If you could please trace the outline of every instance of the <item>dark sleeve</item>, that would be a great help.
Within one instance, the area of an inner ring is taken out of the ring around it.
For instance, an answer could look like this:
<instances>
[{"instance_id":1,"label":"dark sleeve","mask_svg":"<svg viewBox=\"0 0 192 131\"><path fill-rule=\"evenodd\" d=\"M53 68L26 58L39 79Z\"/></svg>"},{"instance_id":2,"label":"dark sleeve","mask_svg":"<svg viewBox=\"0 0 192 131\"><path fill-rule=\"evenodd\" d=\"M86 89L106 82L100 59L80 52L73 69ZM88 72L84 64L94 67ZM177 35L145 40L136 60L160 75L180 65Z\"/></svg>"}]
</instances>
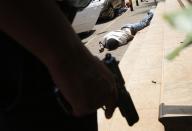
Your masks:
<instances>
[{"instance_id":1,"label":"dark sleeve","mask_svg":"<svg viewBox=\"0 0 192 131\"><path fill-rule=\"evenodd\" d=\"M60 8L65 15L71 23L72 23L78 9L74 7L70 6L70 5L63 1L58 1L57 3Z\"/></svg>"}]
</instances>

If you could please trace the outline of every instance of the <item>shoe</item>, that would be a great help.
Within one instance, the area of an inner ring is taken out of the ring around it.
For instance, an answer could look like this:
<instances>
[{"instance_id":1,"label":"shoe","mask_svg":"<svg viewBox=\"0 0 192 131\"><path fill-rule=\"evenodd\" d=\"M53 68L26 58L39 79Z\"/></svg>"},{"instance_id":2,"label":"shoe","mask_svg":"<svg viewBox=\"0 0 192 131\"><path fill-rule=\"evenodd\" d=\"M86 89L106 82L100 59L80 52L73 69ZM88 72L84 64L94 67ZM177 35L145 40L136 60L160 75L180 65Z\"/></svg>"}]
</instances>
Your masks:
<instances>
[{"instance_id":1,"label":"shoe","mask_svg":"<svg viewBox=\"0 0 192 131\"><path fill-rule=\"evenodd\" d=\"M154 14L155 9L154 8L150 9L147 13L149 15L150 14Z\"/></svg>"}]
</instances>

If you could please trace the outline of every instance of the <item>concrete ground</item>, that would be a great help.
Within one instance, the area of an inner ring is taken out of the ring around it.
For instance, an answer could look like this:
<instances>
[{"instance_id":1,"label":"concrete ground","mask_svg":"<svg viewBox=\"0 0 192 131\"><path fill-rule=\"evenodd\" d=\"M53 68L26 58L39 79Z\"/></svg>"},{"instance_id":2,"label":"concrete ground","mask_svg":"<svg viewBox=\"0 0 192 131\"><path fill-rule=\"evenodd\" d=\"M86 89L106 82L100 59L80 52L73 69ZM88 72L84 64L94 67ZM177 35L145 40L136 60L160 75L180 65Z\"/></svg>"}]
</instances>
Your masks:
<instances>
[{"instance_id":1,"label":"concrete ground","mask_svg":"<svg viewBox=\"0 0 192 131\"><path fill-rule=\"evenodd\" d=\"M155 14L151 22L151 25L137 33L134 39L127 45L119 48L111 52L117 59L121 60L119 65L120 69L125 81L125 87L129 92L135 105L137 111L139 115L139 122L130 127L120 113L118 109L114 112L112 119L107 120L104 116L102 110L98 110L98 123L99 131L134 131L164 131L163 125L158 121L159 103L161 94L162 64L163 54L162 56L163 42L163 22L162 13L164 12L165 3L159 4L155 11ZM119 23L123 23L128 21L128 18L132 20L131 17L135 17L135 22L136 22L143 18L143 17L153 4L153 1L149 2L143 3L137 11L135 7L135 12L127 12L117 19L110 28L120 28ZM101 59L104 53L98 55Z\"/></svg>"},{"instance_id":2,"label":"concrete ground","mask_svg":"<svg viewBox=\"0 0 192 131\"><path fill-rule=\"evenodd\" d=\"M181 9L180 1L176 0L159 0L158 6L155 10L155 14L151 22L150 26L138 32L133 40L126 45L118 48L116 50L110 51L105 50L103 53L99 53L99 42L106 33L110 31L120 29L124 24L137 22L143 18L143 17L151 7L155 5L154 0L148 0L150 1L141 3L138 7L134 6L134 12L129 11L111 21L96 25L93 34L86 38L82 39L88 49L95 55L102 59L107 52L111 53L119 60L121 60L119 66L125 81L125 86L131 96L139 115L139 121L134 126L130 127L120 113L119 110L115 110L112 118L108 120L105 117L101 109L98 110L98 125L99 131L151 131L188 131L192 130L192 120L191 109L192 105L191 100L192 83L191 78L192 78L191 67L192 66L191 57L192 47L185 50L173 61L168 61L165 58L169 52L177 47L185 38L186 34L182 32L177 32L166 23L163 18L162 15L171 11ZM185 0L182 1L185 5Z\"/></svg>"},{"instance_id":3,"label":"concrete ground","mask_svg":"<svg viewBox=\"0 0 192 131\"><path fill-rule=\"evenodd\" d=\"M101 41L104 35L109 32L111 31L120 29L122 26L128 23L134 23L140 21L153 6L156 6L154 0L149 0L147 1L139 2L139 6L136 6L136 4L133 0L133 5L134 11L130 11L130 9L129 9L124 13L120 16L119 16L114 19L107 22L99 23L97 23L93 29L90 33L91 34L84 35L86 34L81 34L82 42L86 44L84 45L89 49L91 53L101 59L104 58L105 54L108 52L110 52L113 56L115 56L117 60L121 60L122 57L127 49L131 43L130 41L127 45L125 45L117 48L117 49L110 51L108 51L106 48L104 52L100 53L99 50L99 41Z\"/></svg>"}]
</instances>

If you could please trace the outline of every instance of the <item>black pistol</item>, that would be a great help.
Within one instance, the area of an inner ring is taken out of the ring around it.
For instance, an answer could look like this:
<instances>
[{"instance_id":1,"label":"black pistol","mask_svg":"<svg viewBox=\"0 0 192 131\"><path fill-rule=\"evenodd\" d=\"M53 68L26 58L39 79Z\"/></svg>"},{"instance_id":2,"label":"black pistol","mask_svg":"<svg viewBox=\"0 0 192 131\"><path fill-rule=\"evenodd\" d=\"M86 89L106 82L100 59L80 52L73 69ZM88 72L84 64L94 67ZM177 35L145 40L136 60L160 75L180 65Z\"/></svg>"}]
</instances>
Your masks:
<instances>
[{"instance_id":1,"label":"black pistol","mask_svg":"<svg viewBox=\"0 0 192 131\"><path fill-rule=\"evenodd\" d=\"M110 54L108 52L103 60L103 61L105 64L110 70L114 75L115 77L117 86L118 94L117 106L118 106L123 117L125 117L129 125L130 126L134 125L137 121L138 123L139 118L138 114L136 110L133 102L129 93L126 89L124 85L125 85L125 82L118 66L118 64L119 62Z\"/></svg>"}]
</instances>

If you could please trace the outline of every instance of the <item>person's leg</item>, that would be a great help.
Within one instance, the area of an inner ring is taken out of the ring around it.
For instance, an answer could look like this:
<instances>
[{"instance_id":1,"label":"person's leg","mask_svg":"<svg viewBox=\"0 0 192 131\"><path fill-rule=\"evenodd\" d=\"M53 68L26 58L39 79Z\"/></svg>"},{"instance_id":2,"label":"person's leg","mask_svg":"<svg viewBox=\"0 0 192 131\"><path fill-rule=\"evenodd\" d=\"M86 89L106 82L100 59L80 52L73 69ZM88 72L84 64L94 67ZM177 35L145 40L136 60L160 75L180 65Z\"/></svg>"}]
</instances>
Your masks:
<instances>
[{"instance_id":1,"label":"person's leg","mask_svg":"<svg viewBox=\"0 0 192 131\"><path fill-rule=\"evenodd\" d=\"M135 35L136 33L137 32L141 30L150 24L150 22L153 16L153 11L150 10L147 14L148 15L145 15L143 19L139 22L131 24L127 24L122 27L121 29L126 28L130 28L131 32L133 33L130 34Z\"/></svg>"},{"instance_id":2,"label":"person's leg","mask_svg":"<svg viewBox=\"0 0 192 131\"><path fill-rule=\"evenodd\" d=\"M121 27L121 29L126 28L128 28L133 27L131 26L134 25L129 23Z\"/></svg>"},{"instance_id":3,"label":"person's leg","mask_svg":"<svg viewBox=\"0 0 192 131\"><path fill-rule=\"evenodd\" d=\"M133 28L131 29L135 31L133 32L137 32L143 29L150 24L150 22L153 16L153 13L152 12L148 12L148 14L144 16L144 18L139 22L132 24L130 28Z\"/></svg>"},{"instance_id":4,"label":"person's leg","mask_svg":"<svg viewBox=\"0 0 192 131\"><path fill-rule=\"evenodd\" d=\"M122 27L121 30L125 28L129 28L131 32L131 35L135 35L137 31L138 31L144 28L144 25L142 23L138 22L137 23L131 24L127 24Z\"/></svg>"},{"instance_id":5,"label":"person's leg","mask_svg":"<svg viewBox=\"0 0 192 131\"><path fill-rule=\"evenodd\" d=\"M145 27L145 23L139 22L135 23L134 23L131 28L133 28L135 31L136 32L144 28Z\"/></svg>"},{"instance_id":6,"label":"person's leg","mask_svg":"<svg viewBox=\"0 0 192 131\"><path fill-rule=\"evenodd\" d=\"M149 12L148 12L146 16L144 16L144 17L140 22L143 26L144 27L148 26L149 25L151 20L153 16L153 13Z\"/></svg>"}]
</instances>

